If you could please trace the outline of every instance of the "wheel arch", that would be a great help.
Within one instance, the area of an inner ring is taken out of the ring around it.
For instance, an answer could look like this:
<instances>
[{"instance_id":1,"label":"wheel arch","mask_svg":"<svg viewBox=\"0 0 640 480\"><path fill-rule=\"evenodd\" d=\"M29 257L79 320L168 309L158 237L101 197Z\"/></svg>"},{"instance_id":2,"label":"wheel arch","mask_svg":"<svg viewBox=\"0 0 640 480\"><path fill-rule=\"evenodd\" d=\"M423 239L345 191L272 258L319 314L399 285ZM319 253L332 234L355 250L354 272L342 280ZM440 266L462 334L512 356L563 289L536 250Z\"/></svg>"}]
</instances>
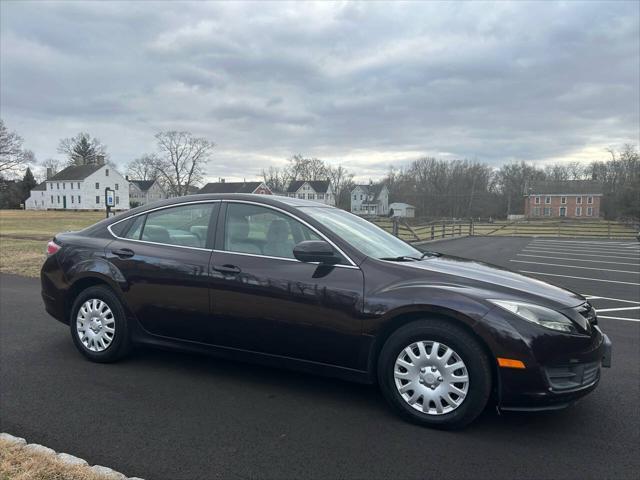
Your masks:
<instances>
[{"instance_id":1,"label":"wheel arch","mask_svg":"<svg viewBox=\"0 0 640 480\"><path fill-rule=\"evenodd\" d=\"M373 381L377 381L377 371L380 354L384 345L391 335L399 329L404 326L415 321L425 320L423 321L436 320L445 321L462 329L477 341L486 355L491 365L492 383L492 395L495 401L499 401L500 383L500 377L497 364L495 357L488 344L472 327L475 322L474 320L457 312L449 311L435 311L427 309L405 312L400 312L388 318L376 335L372 346L369 353L368 366L369 374Z\"/></svg>"},{"instance_id":2,"label":"wheel arch","mask_svg":"<svg viewBox=\"0 0 640 480\"><path fill-rule=\"evenodd\" d=\"M71 284L65 296L65 319L69 319L74 302L80 293L89 288L95 286L103 286L109 288L119 299L124 309L128 312L128 309L117 284L111 279L105 276L95 272L87 272L74 280Z\"/></svg>"}]
</instances>

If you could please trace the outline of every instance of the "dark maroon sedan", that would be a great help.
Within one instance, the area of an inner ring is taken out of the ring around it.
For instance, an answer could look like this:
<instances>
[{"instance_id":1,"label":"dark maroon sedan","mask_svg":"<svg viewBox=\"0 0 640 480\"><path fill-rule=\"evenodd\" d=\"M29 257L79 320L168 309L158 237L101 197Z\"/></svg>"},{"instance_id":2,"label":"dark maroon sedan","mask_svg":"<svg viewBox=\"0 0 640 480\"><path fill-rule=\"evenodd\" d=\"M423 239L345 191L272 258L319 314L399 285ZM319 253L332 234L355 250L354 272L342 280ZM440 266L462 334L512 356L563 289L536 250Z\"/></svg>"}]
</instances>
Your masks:
<instances>
[{"instance_id":1,"label":"dark maroon sedan","mask_svg":"<svg viewBox=\"0 0 640 480\"><path fill-rule=\"evenodd\" d=\"M491 399L502 409L528 410L555 409L569 405L596 388L602 367L610 366L611 344L597 325L596 313L583 296L516 273L473 261L422 252L363 219L336 208L298 199L253 195L197 195L150 204L100 222L84 230L57 235L48 245L48 257L41 272L42 294L48 313L69 326L74 345L90 360L108 363L122 358L137 343L208 353L377 384L393 408L407 419L425 425L451 428L466 425L479 415Z\"/></svg>"}]
</instances>

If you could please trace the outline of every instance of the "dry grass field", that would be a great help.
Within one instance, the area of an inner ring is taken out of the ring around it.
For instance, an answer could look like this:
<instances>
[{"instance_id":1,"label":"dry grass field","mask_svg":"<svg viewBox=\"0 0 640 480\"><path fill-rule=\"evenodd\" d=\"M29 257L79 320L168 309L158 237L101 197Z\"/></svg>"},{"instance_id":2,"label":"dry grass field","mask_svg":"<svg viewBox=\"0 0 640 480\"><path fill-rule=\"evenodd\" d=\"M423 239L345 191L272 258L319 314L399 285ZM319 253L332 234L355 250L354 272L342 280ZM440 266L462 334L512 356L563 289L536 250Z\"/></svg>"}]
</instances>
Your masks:
<instances>
[{"instance_id":1,"label":"dry grass field","mask_svg":"<svg viewBox=\"0 0 640 480\"><path fill-rule=\"evenodd\" d=\"M0 480L107 480L115 478L94 472L88 465L73 465L65 464L54 455L33 452L25 449L24 445L18 445L0 439Z\"/></svg>"},{"instance_id":2,"label":"dry grass field","mask_svg":"<svg viewBox=\"0 0 640 480\"><path fill-rule=\"evenodd\" d=\"M47 241L59 232L82 229L104 218L104 212L42 211L0 210L0 272L17 274L34 277L39 276L39 271L44 258Z\"/></svg>"}]
</instances>

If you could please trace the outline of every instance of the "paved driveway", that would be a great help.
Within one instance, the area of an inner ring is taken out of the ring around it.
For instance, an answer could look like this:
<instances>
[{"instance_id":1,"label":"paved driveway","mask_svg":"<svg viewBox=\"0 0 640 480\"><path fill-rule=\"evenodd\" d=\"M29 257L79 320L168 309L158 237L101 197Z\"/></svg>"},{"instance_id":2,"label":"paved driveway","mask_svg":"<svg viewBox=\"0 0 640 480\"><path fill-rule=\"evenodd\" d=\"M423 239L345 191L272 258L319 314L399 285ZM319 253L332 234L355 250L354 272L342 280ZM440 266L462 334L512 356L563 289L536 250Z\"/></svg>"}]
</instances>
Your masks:
<instances>
[{"instance_id":1,"label":"paved driveway","mask_svg":"<svg viewBox=\"0 0 640 480\"><path fill-rule=\"evenodd\" d=\"M606 372L597 391L569 410L560 412L498 415L489 408L474 425L461 432L438 432L404 423L391 413L374 387L186 354L150 350L138 351L132 358L114 365L98 365L85 361L74 349L65 326L46 316L40 302L38 281L14 276L0 276L0 429L118 470L150 479L266 478L532 478L632 478L640 469L640 373L640 321L604 319L600 322L614 343L614 368ZM431 244L432 249L500 263L511 268L587 277L567 267L533 266L510 262L531 245L532 239L474 238ZM591 295L638 301L638 288L619 284L550 276L545 278ZM591 277L618 280L617 272L592 272ZM621 318L625 310L606 315Z\"/></svg>"}]
</instances>

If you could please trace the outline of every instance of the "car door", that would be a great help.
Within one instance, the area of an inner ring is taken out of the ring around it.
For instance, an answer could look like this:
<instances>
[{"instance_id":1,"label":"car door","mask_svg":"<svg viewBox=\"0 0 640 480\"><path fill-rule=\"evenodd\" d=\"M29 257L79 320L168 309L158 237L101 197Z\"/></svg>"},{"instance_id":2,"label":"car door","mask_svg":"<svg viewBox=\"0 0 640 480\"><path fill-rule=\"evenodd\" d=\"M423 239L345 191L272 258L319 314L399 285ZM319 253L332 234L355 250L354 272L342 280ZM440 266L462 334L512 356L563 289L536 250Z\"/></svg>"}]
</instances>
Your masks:
<instances>
[{"instance_id":1,"label":"car door","mask_svg":"<svg viewBox=\"0 0 640 480\"><path fill-rule=\"evenodd\" d=\"M150 333L163 336L202 342L209 336L207 329L210 323L209 281L208 274L215 224L220 202L191 202L186 204L157 209L133 217L124 228L112 227L111 231L120 233L107 247L105 253L108 259L121 273L125 285L123 292L126 302L142 326Z\"/></svg>"},{"instance_id":2,"label":"car door","mask_svg":"<svg viewBox=\"0 0 640 480\"><path fill-rule=\"evenodd\" d=\"M246 350L354 368L360 355L361 314L363 302L363 273L345 257L341 265L326 266L298 261L293 255L293 246L301 240L324 240L319 232L287 212L273 207L247 202L228 202L223 205L218 224L215 247L211 260L210 278L213 318L216 328L212 342Z\"/></svg>"}]
</instances>

